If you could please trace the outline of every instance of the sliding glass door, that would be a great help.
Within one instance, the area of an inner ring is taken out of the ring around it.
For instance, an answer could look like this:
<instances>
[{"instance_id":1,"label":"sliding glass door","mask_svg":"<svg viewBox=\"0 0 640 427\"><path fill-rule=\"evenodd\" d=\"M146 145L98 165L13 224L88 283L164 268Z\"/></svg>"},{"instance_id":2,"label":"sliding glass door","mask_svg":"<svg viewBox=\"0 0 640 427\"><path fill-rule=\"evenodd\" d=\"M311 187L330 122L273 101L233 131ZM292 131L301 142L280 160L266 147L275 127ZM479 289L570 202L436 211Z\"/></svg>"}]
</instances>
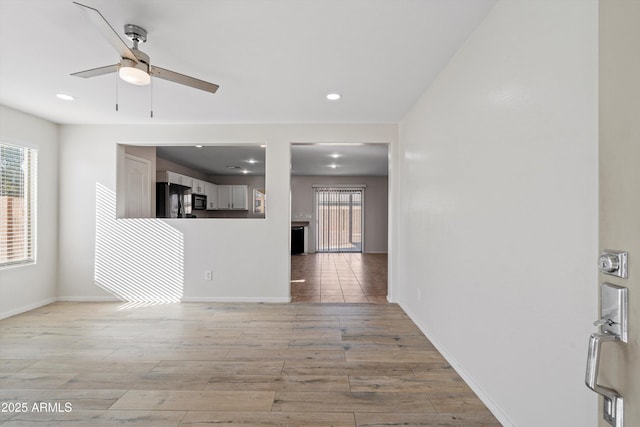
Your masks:
<instances>
[{"instance_id":1,"label":"sliding glass door","mask_svg":"<svg viewBox=\"0 0 640 427\"><path fill-rule=\"evenodd\" d=\"M316 252L362 252L363 244L363 188L341 187L316 187L315 191L316 227Z\"/></svg>"}]
</instances>

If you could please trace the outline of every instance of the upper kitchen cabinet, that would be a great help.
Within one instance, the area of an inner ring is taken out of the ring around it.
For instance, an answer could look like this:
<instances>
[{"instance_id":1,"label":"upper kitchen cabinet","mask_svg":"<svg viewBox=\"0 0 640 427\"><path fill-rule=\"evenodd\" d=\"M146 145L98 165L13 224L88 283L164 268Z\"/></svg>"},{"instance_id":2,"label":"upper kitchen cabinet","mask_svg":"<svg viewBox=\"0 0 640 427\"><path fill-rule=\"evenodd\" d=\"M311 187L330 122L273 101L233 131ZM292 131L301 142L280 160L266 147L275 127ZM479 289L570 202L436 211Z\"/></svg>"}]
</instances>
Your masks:
<instances>
[{"instance_id":1,"label":"upper kitchen cabinet","mask_svg":"<svg viewBox=\"0 0 640 427\"><path fill-rule=\"evenodd\" d=\"M203 195L206 195L206 191L205 187L206 181L202 181L194 178L192 181L192 186L191 186L193 195L194 194Z\"/></svg>"},{"instance_id":2,"label":"upper kitchen cabinet","mask_svg":"<svg viewBox=\"0 0 640 427\"><path fill-rule=\"evenodd\" d=\"M217 190L218 210L248 210L248 185L217 185Z\"/></svg>"},{"instance_id":3,"label":"upper kitchen cabinet","mask_svg":"<svg viewBox=\"0 0 640 427\"><path fill-rule=\"evenodd\" d=\"M248 210L248 185L231 185L232 203L232 209L243 210Z\"/></svg>"},{"instance_id":4,"label":"upper kitchen cabinet","mask_svg":"<svg viewBox=\"0 0 640 427\"><path fill-rule=\"evenodd\" d=\"M205 182L205 194L207 198L207 210L217 210L218 206L218 200L217 202L218 194L217 185L212 183Z\"/></svg>"},{"instance_id":5,"label":"upper kitchen cabinet","mask_svg":"<svg viewBox=\"0 0 640 427\"><path fill-rule=\"evenodd\" d=\"M156 171L156 182L165 182L171 184L179 185L188 187L192 187L193 178L175 172L169 171Z\"/></svg>"}]
</instances>

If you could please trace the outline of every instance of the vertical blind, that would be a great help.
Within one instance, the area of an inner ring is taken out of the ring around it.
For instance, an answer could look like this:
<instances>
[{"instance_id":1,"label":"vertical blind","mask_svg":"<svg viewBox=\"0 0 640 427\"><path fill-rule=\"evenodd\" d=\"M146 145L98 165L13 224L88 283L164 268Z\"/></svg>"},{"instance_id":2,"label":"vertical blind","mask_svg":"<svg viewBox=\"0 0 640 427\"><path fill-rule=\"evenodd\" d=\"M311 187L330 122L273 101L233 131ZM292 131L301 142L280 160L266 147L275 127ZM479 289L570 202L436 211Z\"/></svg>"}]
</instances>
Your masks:
<instances>
[{"instance_id":1,"label":"vertical blind","mask_svg":"<svg viewBox=\"0 0 640 427\"><path fill-rule=\"evenodd\" d=\"M0 142L0 266L13 264L35 262L35 220L37 152L33 149Z\"/></svg>"},{"instance_id":2,"label":"vertical blind","mask_svg":"<svg viewBox=\"0 0 640 427\"><path fill-rule=\"evenodd\" d=\"M363 187L315 187L316 222L316 252L362 252L363 213L362 209L363 201Z\"/></svg>"}]
</instances>

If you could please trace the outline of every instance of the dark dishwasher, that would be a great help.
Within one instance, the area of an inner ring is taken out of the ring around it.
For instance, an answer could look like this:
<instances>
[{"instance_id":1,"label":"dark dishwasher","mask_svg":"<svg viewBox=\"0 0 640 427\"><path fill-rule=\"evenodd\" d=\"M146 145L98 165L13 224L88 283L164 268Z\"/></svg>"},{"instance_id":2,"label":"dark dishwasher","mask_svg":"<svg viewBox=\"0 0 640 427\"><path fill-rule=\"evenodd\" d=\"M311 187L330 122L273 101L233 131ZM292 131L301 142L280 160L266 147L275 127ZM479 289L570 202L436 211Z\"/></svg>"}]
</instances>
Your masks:
<instances>
[{"instance_id":1,"label":"dark dishwasher","mask_svg":"<svg viewBox=\"0 0 640 427\"><path fill-rule=\"evenodd\" d=\"M304 226L295 226L291 228L291 253L292 255L304 253Z\"/></svg>"}]
</instances>

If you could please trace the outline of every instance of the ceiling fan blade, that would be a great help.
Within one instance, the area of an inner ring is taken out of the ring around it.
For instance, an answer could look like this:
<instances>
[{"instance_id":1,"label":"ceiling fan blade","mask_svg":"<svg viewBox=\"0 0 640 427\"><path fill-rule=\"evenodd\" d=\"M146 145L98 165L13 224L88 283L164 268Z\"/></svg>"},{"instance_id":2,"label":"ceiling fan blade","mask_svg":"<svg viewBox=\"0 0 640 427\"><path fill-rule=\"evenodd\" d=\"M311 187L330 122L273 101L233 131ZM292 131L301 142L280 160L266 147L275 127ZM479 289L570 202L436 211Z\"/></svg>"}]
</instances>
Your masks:
<instances>
[{"instance_id":1,"label":"ceiling fan blade","mask_svg":"<svg viewBox=\"0 0 640 427\"><path fill-rule=\"evenodd\" d=\"M98 76L118 71L120 64L111 65L97 68L96 68L70 74L73 76L85 78L89 78Z\"/></svg>"},{"instance_id":2,"label":"ceiling fan blade","mask_svg":"<svg viewBox=\"0 0 640 427\"><path fill-rule=\"evenodd\" d=\"M72 2L81 7L79 8L83 13L97 28L111 45L117 50L121 57L130 59L136 62L140 62L134 53L122 39L100 12L96 9L77 2Z\"/></svg>"},{"instance_id":3,"label":"ceiling fan blade","mask_svg":"<svg viewBox=\"0 0 640 427\"><path fill-rule=\"evenodd\" d=\"M201 80L175 72L154 66L149 66L149 74L156 77L205 91L214 93L218 90L219 86L215 84Z\"/></svg>"}]
</instances>

